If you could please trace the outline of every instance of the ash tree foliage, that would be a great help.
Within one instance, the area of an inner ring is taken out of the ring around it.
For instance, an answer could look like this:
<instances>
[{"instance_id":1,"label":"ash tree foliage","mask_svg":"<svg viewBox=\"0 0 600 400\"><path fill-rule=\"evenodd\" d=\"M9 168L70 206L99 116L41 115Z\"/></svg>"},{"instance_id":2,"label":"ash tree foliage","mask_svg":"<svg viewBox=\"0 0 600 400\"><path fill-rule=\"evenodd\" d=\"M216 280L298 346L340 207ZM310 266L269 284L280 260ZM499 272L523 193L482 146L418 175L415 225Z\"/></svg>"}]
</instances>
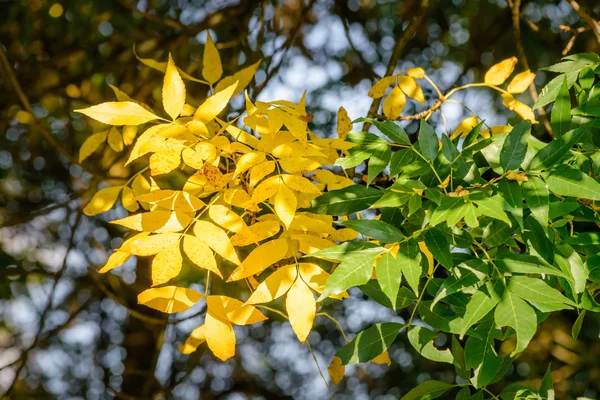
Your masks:
<instances>
[{"instance_id":1,"label":"ash tree foliage","mask_svg":"<svg viewBox=\"0 0 600 400\"><path fill-rule=\"evenodd\" d=\"M600 190L596 177L600 172L600 84L600 57L595 54L572 55L544 70L557 75L541 91L534 108L550 106L551 141L543 142L531 135L532 124L538 123L531 107L516 98L533 84L535 73L514 70L518 59L510 58L492 66L481 83L467 84L442 93L420 67L376 81L367 95L384 101L372 117L352 120L342 107L338 114L337 138L319 138L312 133L304 95L297 103L287 100L253 101L245 91L260 63L241 67L236 74L224 77L219 53L208 35L201 79L183 73L170 56L166 62L140 58L141 63L164 72L162 93L163 110L153 110L113 87L117 100L77 111L103 124L81 147L80 160L97 157L104 147L127 154L128 162L139 167L133 177L105 182L83 210L90 217L107 211L119 202L131 215L111 222L126 228L127 237L98 272L107 273L133 256L150 258L152 286L139 294L139 303L169 314L187 310L197 302L206 302L204 321L179 348L186 355L205 345L221 361L235 356L236 340L233 325L247 325L266 320L270 312L286 318L299 341L306 344L315 317L331 318L326 305L347 299L349 289L356 287L373 300L393 310L409 309L403 322L381 321L356 335L339 348L328 369L333 384L343 379L345 365L364 362L391 363L386 349L402 334L423 358L455 366L455 384L430 379L409 391L402 399L433 399L448 393L458 399L555 399L549 367L538 389L512 384L493 394L487 387L501 380L513 361L526 349L538 327L553 311L570 310L579 314L571 332L576 339L587 312L600 311L594 296L600 284L600 237L597 230ZM499 93L503 104L522 118L513 126L490 126L473 114L448 135L434 130L428 121L455 93L482 86ZM178 285L178 276L188 267L205 270L204 293ZM432 85L438 97L432 106L414 115L402 114L407 101L425 103L421 84ZM206 85L210 97L197 106L186 103L186 85ZM251 294L244 298L226 297L218 290L224 284L249 286ZM245 112L238 116L225 113L230 99L245 95ZM420 120L417 134L408 136L398 121ZM451 335L451 343L443 349L434 343L439 331ZM511 352L498 351L500 341L510 344ZM356 169L365 169L364 180L354 179ZM174 170L184 175L184 180L171 179Z\"/></svg>"}]
</instances>

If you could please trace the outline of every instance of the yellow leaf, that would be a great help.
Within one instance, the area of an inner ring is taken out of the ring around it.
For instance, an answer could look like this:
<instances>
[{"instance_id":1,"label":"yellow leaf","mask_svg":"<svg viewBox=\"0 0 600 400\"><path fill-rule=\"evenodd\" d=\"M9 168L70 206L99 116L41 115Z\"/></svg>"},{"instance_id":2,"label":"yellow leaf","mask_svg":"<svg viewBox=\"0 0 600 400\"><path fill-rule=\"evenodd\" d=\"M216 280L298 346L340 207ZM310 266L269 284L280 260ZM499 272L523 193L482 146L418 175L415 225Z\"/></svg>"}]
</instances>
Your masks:
<instances>
[{"instance_id":1,"label":"yellow leaf","mask_svg":"<svg viewBox=\"0 0 600 400\"><path fill-rule=\"evenodd\" d=\"M138 174L131 184L131 186L136 196L140 196L150 191L151 186L147 179L141 174Z\"/></svg>"},{"instance_id":2,"label":"yellow leaf","mask_svg":"<svg viewBox=\"0 0 600 400\"><path fill-rule=\"evenodd\" d=\"M391 359L390 359L388 351L387 350L385 351L376 357L371 360L373 363L378 364L384 364L389 366L391 363Z\"/></svg>"},{"instance_id":3,"label":"yellow leaf","mask_svg":"<svg viewBox=\"0 0 600 400\"><path fill-rule=\"evenodd\" d=\"M138 202L134 199L134 193L132 189L126 186L123 189L121 196L121 200L123 207L127 210L131 212L134 212L138 210L139 206Z\"/></svg>"},{"instance_id":4,"label":"yellow leaf","mask_svg":"<svg viewBox=\"0 0 600 400\"><path fill-rule=\"evenodd\" d=\"M398 76L398 85L405 95L410 97L421 103L424 103L424 96L421 87L417 83L413 77L407 76Z\"/></svg>"},{"instance_id":5,"label":"yellow leaf","mask_svg":"<svg viewBox=\"0 0 600 400\"><path fill-rule=\"evenodd\" d=\"M115 203L123 187L124 186L115 186L111 187L102 189L95 193L91 200L83 209L83 213L89 216L97 215L107 211L111 209Z\"/></svg>"},{"instance_id":6,"label":"yellow leaf","mask_svg":"<svg viewBox=\"0 0 600 400\"><path fill-rule=\"evenodd\" d=\"M412 68L407 70L408 77L409 76L417 79L421 79L425 77L425 72L422 68L418 67L414 68Z\"/></svg>"},{"instance_id":7,"label":"yellow leaf","mask_svg":"<svg viewBox=\"0 0 600 400\"><path fill-rule=\"evenodd\" d=\"M253 201L257 204L266 200L275 195L282 183L281 175L277 175L269 178L260 183L253 191L251 195Z\"/></svg>"},{"instance_id":8,"label":"yellow leaf","mask_svg":"<svg viewBox=\"0 0 600 400\"><path fill-rule=\"evenodd\" d=\"M73 110L103 123L116 126L123 125L139 125L154 120L159 119L159 117L148 111L138 104L128 101L123 102L107 102L84 109Z\"/></svg>"},{"instance_id":9,"label":"yellow leaf","mask_svg":"<svg viewBox=\"0 0 600 400\"><path fill-rule=\"evenodd\" d=\"M508 92L515 94L523 93L533 82L536 76L535 73L530 72L530 69L520 73L515 76L510 83L507 88Z\"/></svg>"},{"instance_id":10,"label":"yellow leaf","mask_svg":"<svg viewBox=\"0 0 600 400\"><path fill-rule=\"evenodd\" d=\"M182 110L185 103L186 95L186 91L185 86L176 66L175 65L170 53L165 74L162 91L162 97L163 107L167 114L174 120L178 117Z\"/></svg>"},{"instance_id":11,"label":"yellow leaf","mask_svg":"<svg viewBox=\"0 0 600 400\"><path fill-rule=\"evenodd\" d=\"M295 213L297 206L297 199L293 191L286 186L282 184L274 197L273 202L274 208L277 215L286 227L289 228L294 218Z\"/></svg>"},{"instance_id":12,"label":"yellow leaf","mask_svg":"<svg viewBox=\"0 0 600 400\"><path fill-rule=\"evenodd\" d=\"M503 125L505 126L493 126L488 129L481 131L480 133L484 138L488 138L495 135L511 131L512 127L507 125Z\"/></svg>"},{"instance_id":13,"label":"yellow leaf","mask_svg":"<svg viewBox=\"0 0 600 400\"><path fill-rule=\"evenodd\" d=\"M255 223L252 225L231 237L231 243L236 246L243 247L252 244L257 244L261 241L276 235L280 230L280 223L277 221L261 221Z\"/></svg>"},{"instance_id":14,"label":"yellow leaf","mask_svg":"<svg viewBox=\"0 0 600 400\"><path fill-rule=\"evenodd\" d=\"M338 111L337 118L337 132L338 138L342 139L346 139L348 132L352 131L352 122L348 115L348 114L344 107L340 107Z\"/></svg>"},{"instance_id":15,"label":"yellow leaf","mask_svg":"<svg viewBox=\"0 0 600 400\"><path fill-rule=\"evenodd\" d=\"M294 157L326 157L326 155L317 149L319 147L309 144L296 141L289 143L283 143L274 148L271 152L274 156L279 158Z\"/></svg>"},{"instance_id":16,"label":"yellow leaf","mask_svg":"<svg viewBox=\"0 0 600 400\"><path fill-rule=\"evenodd\" d=\"M136 141L131 151L130 156L128 160L125 165L127 165L138 158L146 154L142 150L143 146L159 135L160 131L169 127L169 125L165 124L159 124L149 128L140 135Z\"/></svg>"},{"instance_id":17,"label":"yellow leaf","mask_svg":"<svg viewBox=\"0 0 600 400\"><path fill-rule=\"evenodd\" d=\"M182 212L162 210L154 210L154 211L132 215L119 220L111 221L111 223L120 225L133 230L160 233L177 232L183 229L192 222L192 215Z\"/></svg>"},{"instance_id":18,"label":"yellow leaf","mask_svg":"<svg viewBox=\"0 0 600 400\"><path fill-rule=\"evenodd\" d=\"M258 286L247 301L246 304L256 304L270 302L284 295L289 290L297 276L297 269L295 264L282 267L278 269L274 272L261 283Z\"/></svg>"},{"instance_id":19,"label":"yellow leaf","mask_svg":"<svg viewBox=\"0 0 600 400\"><path fill-rule=\"evenodd\" d=\"M337 386L344 376L345 372L345 366L342 362L341 358L335 355L333 359L328 368L328 372L331 380L333 384Z\"/></svg>"},{"instance_id":20,"label":"yellow leaf","mask_svg":"<svg viewBox=\"0 0 600 400\"><path fill-rule=\"evenodd\" d=\"M394 86L394 87L388 96L384 99L383 104L383 112L386 117L390 119L395 119L399 117L405 105L406 101L406 96L398 86Z\"/></svg>"},{"instance_id":21,"label":"yellow leaf","mask_svg":"<svg viewBox=\"0 0 600 400\"><path fill-rule=\"evenodd\" d=\"M79 162L82 162L91 155L98 150L101 145L107 140L108 131L103 131L91 135L85 140L80 149L79 156Z\"/></svg>"},{"instance_id":22,"label":"yellow leaf","mask_svg":"<svg viewBox=\"0 0 600 400\"><path fill-rule=\"evenodd\" d=\"M295 175L280 175L285 185L289 188L299 192L306 193L310 193L321 194L320 190L308 179L301 176Z\"/></svg>"},{"instance_id":23,"label":"yellow leaf","mask_svg":"<svg viewBox=\"0 0 600 400\"><path fill-rule=\"evenodd\" d=\"M223 199L227 204L232 205L236 207L244 208L248 210L252 210L258 212L260 209L254 206L254 204L250 196L244 189L239 188L237 189L228 189L223 192Z\"/></svg>"},{"instance_id":24,"label":"yellow leaf","mask_svg":"<svg viewBox=\"0 0 600 400\"><path fill-rule=\"evenodd\" d=\"M525 104L515 99L511 94L506 93L502 95L503 103L508 109L516 112L520 116L524 119L529 120L533 123L537 123L535 116L531 108Z\"/></svg>"},{"instance_id":25,"label":"yellow leaf","mask_svg":"<svg viewBox=\"0 0 600 400\"><path fill-rule=\"evenodd\" d=\"M151 171L151 176L160 175L168 173L179 167L181 163L181 153L184 147L173 145L168 145L168 142L162 151L154 153L150 158L150 162L149 163Z\"/></svg>"},{"instance_id":26,"label":"yellow leaf","mask_svg":"<svg viewBox=\"0 0 600 400\"><path fill-rule=\"evenodd\" d=\"M190 334L186 340L184 344L180 345L178 349L181 353L186 354L190 354L197 350L198 346L199 346L206 341L205 332L205 325L201 325L193 330Z\"/></svg>"},{"instance_id":27,"label":"yellow leaf","mask_svg":"<svg viewBox=\"0 0 600 400\"><path fill-rule=\"evenodd\" d=\"M358 233L355 231L349 228L343 228L337 230L333 233L328 236L328 239L335 242L337 241L342 242L350 241L355 239L358 237Z\"/></svg>"},{"instance_id":28,"label":"yellow leaf","mask_svg":"<svg viewBox=\"0 0 600 400\"><path fill-rule=\"evenodd\" d=\"M133 125L127 125L123 127L122 132L123 143L127 146L131 145L134 141L135 137L137 134L138 127Z\"/></svg>"},{"instance_id":29,"label":"yellow leaf","mask_svg":"<svg viewBox=\"0 0 600 400\"><path fill-rule=\"evenodd\" d=\"M225 206L216 204L209 207L209 215L211 219L219 225L231 231L235 232L239 232L247 226L241 217L233 211Z\"/></svg>"},{"instance_id":30,"label":"yellow leaf","mask_svg":"<svg viewBox=\"0 0 600 400\"><path fill-rule=\"evenodd\" d=\"M298 240L299 244L299 251L304 254L311 254L324 249L335 246L335 243L329 240L318 237L313 235L305 234L296 234L292 235L293 240Z\"/></svg>"},{"instance_id":31,"label":"yellow leaf","mask_svg":"<svg viewBox=\"0 0 600 400\"><path fill-rule=\"evenodd\" d=\"M237 269L235 269L227 281L236 281L260 273L265 269L286 257L288 250L288 243L286 239L281 238L270 241L259 246L251 252Z\"/></svg>"},{"instance_id":32,"label":"yellow leaf","mask_svg":"<svg viewBox=\"0 0 600 400\"><path fill-rule=\"evenodd\" d=\"M252 152L243 155L239 158L236 164L236 168L234 173L234 177L235 177L249 169L263 162L266 157L264 152Z\"/></svg>"},{"instance_id":33,"label":"yellow leaf","mask_svg":"<svg viewBox=\"0 0 600 400\"><path fill-rule=\"evenodd\" d=\"M182 312L187 310L203 297L201 294L191 289L173 286L168 286L164 287L147 289L138 295L138 302L147 306L163 312L171 314L171 313Z\"/></svg>"},{"instance_id":34,"label":"yellow leaf","mask_svg":"<svg viewBox=\"0 0 600 400\"><path fill-rule=\"evenodd\" d=\"M197 221L194 226L194 233L196 237L205 243L218 254L224 258L237 265L239 265L240 261L230 240L226 233L223 230L211 223L206 221Z\"/></svg>"},{"instance_id":35,"label":"yellow leaf","mask_svg":"<svg viewBox=\"0 0 600 400\"><path fill-rule=\"evenodd\" d=\"M331 234L335 232L335 228L331 227L331 221L327 222L319 218L314 214L307 215L306 212L302 214L298 214L296 215L292 224L290 227L291 230L296 230L304 232L308 232L321 233Z\"/></svg>"},{"instance_id":36,"label":"yellow leaf","mask_svg":"<svg viewBox=\"0 0 600 400\"><path fill-rule=\"evenodd\" d=\"M213 42L212 38L209 32L207 32L207 37L203 55L203 60L202 75L209 83L213 84L218 81L221 77L223 72L222 67L220 56L218 51L216 47Z\"/></svg>"},{"instance_id":37,"label":"yellow leaf","mask_svg":"<svg viewBox=\"0 0 600 400\"><path fill-rule=\"evenodd\" d=\"M222 278L222 275L218 268L213 254L209 246L195 236L189 235L185 235L183 241L183 249L185 253L193 263L199 267L210 271Z\"/></svg>"},{"instance_id":38,"label":"yellow leaf","mask_svg":"<svg viewBox=\"0 0 600 400\"><path fill-rule=\"evenodd\" d=\"M129 101L138 104L144 108L148 111L152 113L153 112L151 108L147 105L132 98L124 92L120 90L120 89L113 85L109 84L109 86L113 91L115 95L115 96L119 102ZM165 66L166 68L166 64L165 62Z\"/></svg>"},{"instance_id":39,"label":"yellow leaf","mask_svg":"<svg viewBox=\"0 0 600 400\"><path fill-rule=\"evenodd\" d=\"M232 325L229 321L217 317L207 311L205 319L205 336L209 348L217 358L223 361L227 360L235 355L235 348L236 340Z\"/></svg>"},{"instance_id":40,"label":"yellow leaf","mask_svg":"<svg viewBox=\"0 0 600 400\"><path fill-rule=\"evenodd\" d=\"M148 256L156 254L160 251L179 242L181 235L176 233L166 233L147 236L147 231L142 233L146 234L145 236L141 236L136 235L131 242L125 242L119 250L138 256Z\"/></svg>"},{"instance_id":41,"label":"yellow leaf","mask_svg":"<svg viewBox=\"0 0 600 400\"><path fill-rule=\"evenodd\" d=\"M291 326L301 343L304 343L309 334L312 327L316 312L316 302L312 292L302 279L297 279L287 293L286 298L286 308Z\"/></svg>"},{"instance_id":42,"label":"yellow leaf","mask_svg":"<svg viewBox=\"0 0 600 400\"><path fill-rule=\"evenodd\" d=\"M479 122L477 117L472 116L466 118L458 125L456 129L450 137L451 141L457 137L466 137L468 134Z\"/></svg>"},{"instance_id":43,"label":"yellow leaf","mask_svg":"<svg viewBox=\"0 0 600 400\"><path fill-rule=\"evenodd\" d=\"M422 242L418 242L418 245L422 253L425 255L428 262L428 269L427 276L432 276L434 268L434 259L432 254L424 242L420 241Z\"/></svg>"},{"instance_id":44,"label":"yellow leaf","mask_svg":"<svg viewBox=\"0 0 600 400\"><path fill-rule=\"evenodd\" d=\"M247 325L252 324L266 320L267 318L254 306L245 304L238 300L227 296L212 295L206 298L208 311L215 316L222 319L237 325Z\"/></svg>"},{"instance_id":45,"label":"yellow leaf","mask_svg":"<svg viewBox=\"0 0 600 400\"><path fill-rule=\"evenodd\" d=\"M371 88L368 93L368 96L375 99L383 97L389 86L396 81L396 76L387 76L377 81Z\"/></svg>"},{"instance_id":46,"label":"yellow leaf","mask_svg":"<svg viewBox=\"0 0 600 400\"><path fill-rule=\"evenodd\" d=\"M122 265L129 259L131 255L125 252L119 251L115 251L109 258L105 264L102 268L97 271L100 273L105 273L113 269Z\"/></svg>"},{"instance_id":47,"label":"yellow leaf","mask_svg":"<svg viewBox=\"0 0 600 400\"><path fill-rule=\"evenodd\" d=\"M253 78L262 60L258 60L256 63L249 66L235 73L234 75L225 77L216 85L215 90L217 93L223 90L233 84L237 82L237 86L233 92L233 96L234 96L240 93L246 88Z\"/></svg>"},{"instance_id":48,"label":"yellow leaf","mask_svg":"<svg viewBox=\"0 0 600 400\"><path fill-rule=\"evenodd\" d=\"M486 73L484 79L484 83L491 85L502 85L506 80L512 73L516 64L518 61L516 57L511 57L500 62L492 66Z\"/></svg>"},{"instance_id":49,"label":"yellow leaf","mask_svg":"<svg viewBox=\"0 0 600 400\"><path fill-rule=\"evenodd\" d=\"M204 207L205 203L201 200L185 191L167 190L159 190L151 192L136 197L136 200L146 202L151 204L155 204L159 207L182 212L189 212L191 213Z\"/></svg>"},{"instance_id":50,"label":"yellow leaf","mask_svg":"<svg viewBox=\"0 0 600 400\"><path fill-rule=\"evenodd\" d=\"M210 97L201 105L199 106L194 115L194 119L206 124L211 121L220 113L224 110L232 96L237 85L237 83L233 83L232 85Z\"/></svg>"},{"instance_id":51,"label":"yellow leaf","mask_svg":"<svg viewBox=\"0 0 600 400\"><path fill-rule=\"evenodd\" d=\"M279 159L279 163L282 169L290 173L299 173L312 171L320 167L321 165L320 163L305 157L288 157Z\"/></svg>"},{"instance_id":52,"label":"yellow leaf","mask_svg":"<svg viewBox=\"0 0 600 400\"><path fill-rule=\"evenodd\" d=\"M124 146L121 134L116 127L114 127L110 129L108 136L107 142L112 149L116 152L120 152L123 151Z\"/></svg>"},{"instance_id":53,"label":"yellow leaf","mask_svg":"<svg viewBox=\"0 0 600 400\"><path fill-rule=\"evenodd\" d=\"M181 270L183 261L180 249L179 242L167 247L166 247L157 253L152 262L151 270L152 282L152 286L156 286L167 282L178 275Z\"/></svg>"},{"instance_id":54,"label":"yellow leaf","mask_svg":"<svg viewBox=\"0 0 600 400\"><path fill-rule=\"evenodd\" d=\"M249 182L250 186L256 186L261 180L274 171L276 166L274 161L265 161L251 168L250 173L250 178Z\"/></svg>"}]
</instances>

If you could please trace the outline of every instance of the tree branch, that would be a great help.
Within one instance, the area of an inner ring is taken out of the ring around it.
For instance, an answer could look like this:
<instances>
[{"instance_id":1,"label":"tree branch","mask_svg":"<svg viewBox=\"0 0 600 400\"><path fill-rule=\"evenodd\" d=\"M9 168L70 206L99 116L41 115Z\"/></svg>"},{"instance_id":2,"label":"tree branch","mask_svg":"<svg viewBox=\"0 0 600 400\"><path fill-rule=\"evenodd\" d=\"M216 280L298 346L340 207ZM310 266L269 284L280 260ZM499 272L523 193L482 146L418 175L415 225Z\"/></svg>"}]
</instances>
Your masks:
<instances>
[{"instance_id":1,"label":"tree branch","mask_svg":"<svg viewBox=\"0 0 600 400\"><path fill-rule=\"evenodd\" d=\"M568 2L573 9L590 27L596 37L596 38L600 45L600 21L596 20L584 10L581 7L575 0L568 0Z\"/></svg>"}]
</instances>

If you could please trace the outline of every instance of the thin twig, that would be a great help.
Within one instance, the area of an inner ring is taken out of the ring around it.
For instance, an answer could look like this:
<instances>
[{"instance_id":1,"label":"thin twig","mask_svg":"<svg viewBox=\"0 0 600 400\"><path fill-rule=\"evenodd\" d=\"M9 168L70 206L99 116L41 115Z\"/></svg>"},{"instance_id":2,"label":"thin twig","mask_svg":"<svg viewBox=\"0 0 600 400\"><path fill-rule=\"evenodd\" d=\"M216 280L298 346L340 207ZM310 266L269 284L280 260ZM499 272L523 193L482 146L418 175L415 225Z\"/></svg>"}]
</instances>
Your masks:
<instances>
[{"instance_id":1,"label":"thin twig","mask_svg":"<svg viewBox=\"0 0 600 400\"><path fill-rule=\"evenodd\" d=\"M581 7L575 0L568 0L568 2L576 13L588 24L596 37L596 38L600 45L600 21L596 20L584 10Z\"/></svg>"}]
</instances>

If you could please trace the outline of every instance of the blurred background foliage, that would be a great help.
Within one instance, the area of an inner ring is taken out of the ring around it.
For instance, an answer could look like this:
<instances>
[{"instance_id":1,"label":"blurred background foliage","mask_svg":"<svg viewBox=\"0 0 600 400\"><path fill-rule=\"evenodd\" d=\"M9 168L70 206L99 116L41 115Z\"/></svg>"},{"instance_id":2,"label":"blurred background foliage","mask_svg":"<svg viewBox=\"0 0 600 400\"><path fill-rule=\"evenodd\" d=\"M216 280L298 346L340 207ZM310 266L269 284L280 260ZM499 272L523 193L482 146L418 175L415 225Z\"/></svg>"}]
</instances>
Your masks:
<instances>
[{"instance_id":1,"label":"blurred background foliage","mask_svg":"<svg viewBox=\"0 0 600 400\"><path fill-rule=\"evenodd\" d=\"M523 68L536 69L558 61L562 52L599 52L599 42L568 1L540 0L430 0L289 0L1 0L0 5L1 74L0 129L0 392L10 399L164 399L321 399L329 396L315 361L323 372L344 339L333 321L319 317L309 339L316 357L298 343L288 324L271 312L271 322L238 329L237 357L221 364L202 348L190 356L181 355L176 348L202 319L202 305L169 319L135 303L137 293L149 286L144 260L133 261L111 274L99 276L95 270L122 241L123 231L106 222L125 215L121 208L95 218L82 217L80 210L102 179L130 176L118 154L108 148L83 166L77 163L78 149L87 136L101 129L71 110L115 99L109 83L150 106L161 101L162 74L141 64L134 55L164 61L170 51L178 65L193 76L200 76L202 51L208 29L218 46L226 74L263 59L249 91L251 98L298 100L307 89L307 106L314 115L310 128L322 137L335 133L335 112L343 105L353 119L367 114L372 101L366 95L373 81L383 75L405 29L420 16L415 34L400 49L396 70L422 66L442 90L481 79L489 65L516 54ZM552 367L558 399L581 397L597 398L600 392L600 322L595 315L586 317L578 341L569 334L577 313L566 310L543 323L528 350L514 363L502 385L517 381L536 386L549 363ZM450 382L456 380L451 369L418 357L401 334L390 350L392 365L360 365L347 368L346 377L338 387L329 386L336 399L396 399L420 382L433 378ZM382 320L402 320L410 310L393 314L355 290L350 299L326 306L349 335ZM511 122L516 116L501 105L501 99L482 88L469 91L459 100L493 125ZM454 128L469 112L457 104L444 104L447 125L433 117L439 131ZM204 85L186 82L192 105L199 105L207 94ZM180 283L201 289L202 277L190 270ZM579 5L598 20L600 3L582 0ZM224 283L218 291L238 294L244 287ZM231 114L244 107L243 96L233 100ZM548 77L541 72L534 81L540 89ZM442 334L435 343L444 347L449 339ZM542 123L536 127L538 136L546 135ZM409 121L408 133L417 130ZM426 99L433 89L426 85Z\"/></svg>"}]
</instances>

